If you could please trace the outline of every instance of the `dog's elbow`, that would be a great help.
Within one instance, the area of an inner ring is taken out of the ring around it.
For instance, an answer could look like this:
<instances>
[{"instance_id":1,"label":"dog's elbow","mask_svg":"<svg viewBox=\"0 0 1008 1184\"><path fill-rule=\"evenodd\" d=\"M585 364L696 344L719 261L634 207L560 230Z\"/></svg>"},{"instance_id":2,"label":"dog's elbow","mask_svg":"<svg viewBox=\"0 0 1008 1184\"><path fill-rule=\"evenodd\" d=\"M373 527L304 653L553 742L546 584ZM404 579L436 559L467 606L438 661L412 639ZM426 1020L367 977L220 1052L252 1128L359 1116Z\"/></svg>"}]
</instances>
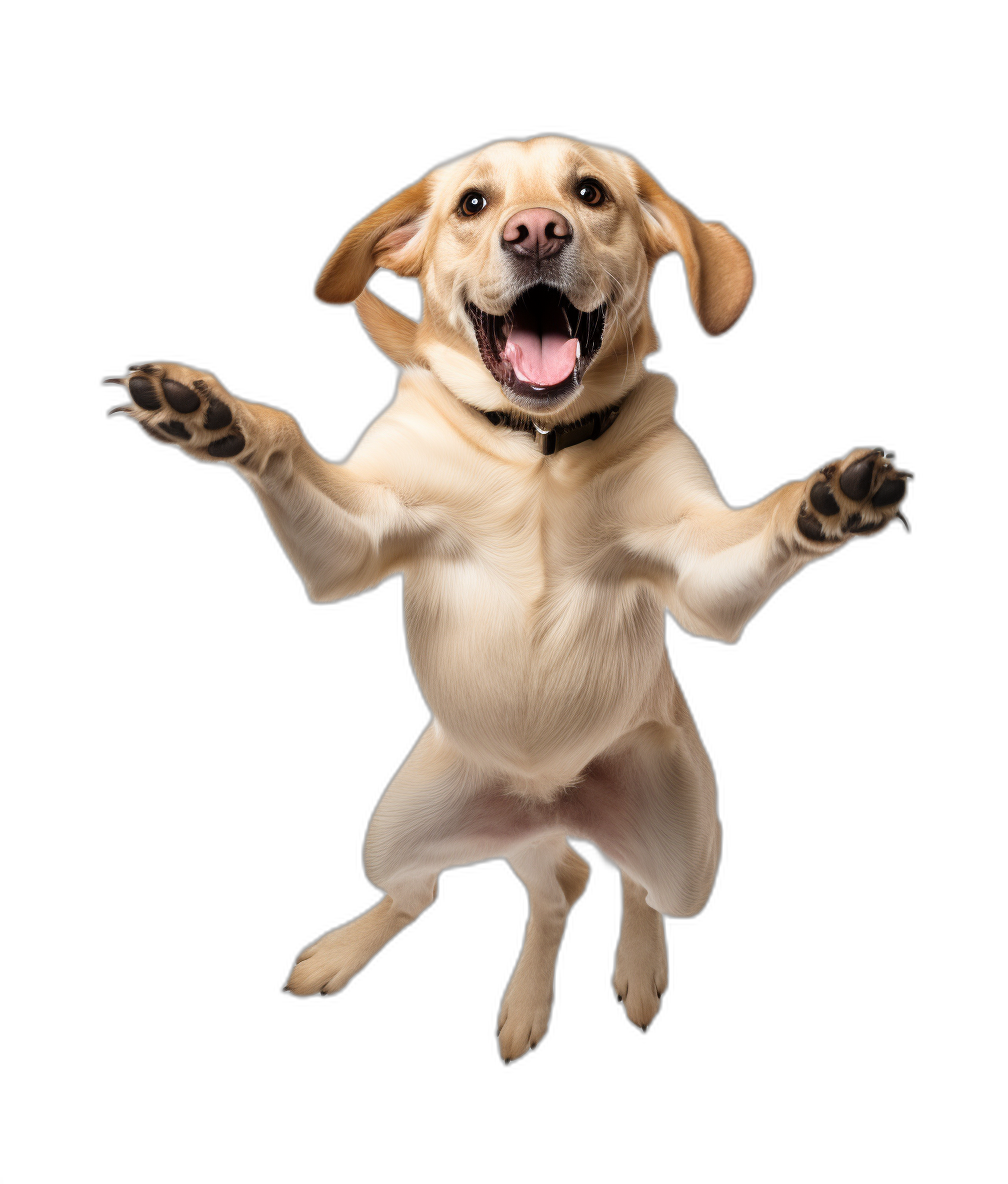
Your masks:
<instances>
[{"instance_id":1,"label":"dog's elbow","mask_svg":"<svg viewBox=\"0 0 1008 1184\"><path fill-rule=\"evenodd\" d=\"M744 623L736 625L706 623L702 628L695 630L690 630L700 636L730 644L735 644L740 638L744 629Z\"/></svg>"},{"instance_id":2,"label":"dog's elbow","mask_svg":"<svg viewBox=\"0 0 1008 1184\"><path fill-rule=\"evenodd\" d=\"M669 605L670 612L683 629L693 635L723 642L727 644L734 644L740 639L746 623L745 619L740 620L736 618L715 616L708 613L702 613L681 602Z\"/></svg>"},{"instance_id":3,"label":"dog's elbow","mask_svg":"<svg viewBox=\"0 0 1008 1184\"><path fill-rule=\"evenodd\" d=\"M360 570L351 570L317 576L303 574L302 578L309 601L315 604L323 604L332 603L359 594L376 586L385 578L392 573L373 566L369 566Z\"/></svg>"},{"instance_id":4,"label":"dog's elbow","mask_svg":"<svg viewBox=\"0 0 1008 1184\"><path fill-rule=\"evenodd\" d=\"M322 604L331 603L340 598L338 593L327 584L305 579L304 584L309 601L314 604Z\"/></svg>"},{"instance_id":5,"label":"dog's elbow","mask_svg":"<svg viewBox=\"0 0 1008 1184\"><path fill-rule=\"evenodd\" d=\"M721 641L727 644L735 644L740 639L749 618L749 614L743 611L730 614L722 617L712 624L711 630L707 635L713 639Z\"/></svg>"}]
</instances>

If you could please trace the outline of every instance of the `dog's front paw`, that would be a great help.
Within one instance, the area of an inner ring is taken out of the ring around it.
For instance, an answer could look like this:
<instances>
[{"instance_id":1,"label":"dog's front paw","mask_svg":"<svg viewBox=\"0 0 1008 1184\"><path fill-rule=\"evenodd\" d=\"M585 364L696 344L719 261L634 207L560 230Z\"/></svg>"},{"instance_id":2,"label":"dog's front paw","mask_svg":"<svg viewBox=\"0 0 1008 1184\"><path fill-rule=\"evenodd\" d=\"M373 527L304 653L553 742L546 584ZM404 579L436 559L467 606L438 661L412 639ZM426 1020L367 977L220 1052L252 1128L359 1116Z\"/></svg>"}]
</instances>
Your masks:
<instances>
[{"instance_id":1,"label":"dog's front paw","mask_svg":"<svg viewBox=\"0 0 1008 1184\"><path fill-rule=\"evenodd\" d=\"M813 543L835 545L856 534L870 534L879 531L897 516L907 525L899 508L912 474L895 468L890 461L893 455L882 450L861 448L852 452L844 460L831 463L812 476L806 484L796 523L796 530L803 539Z\"/></svg>"},{"instance_id":2,"label":"dog's front paw","mask_svg":"<svg viewBox=\"0 0 1008 1184\"><path fill-rule=\"evenodd\" d=\"M132 368L126 377L105 379L105 383L118 383L128 389L133 403L111 409L110 414L119 412L129 414L158 441L178 444L194 455L204 458L236 459L246 449L247 429L243 431L243 404L228 393L212 375L172 363L153 363Z\"/></svg>"}]
</instances>

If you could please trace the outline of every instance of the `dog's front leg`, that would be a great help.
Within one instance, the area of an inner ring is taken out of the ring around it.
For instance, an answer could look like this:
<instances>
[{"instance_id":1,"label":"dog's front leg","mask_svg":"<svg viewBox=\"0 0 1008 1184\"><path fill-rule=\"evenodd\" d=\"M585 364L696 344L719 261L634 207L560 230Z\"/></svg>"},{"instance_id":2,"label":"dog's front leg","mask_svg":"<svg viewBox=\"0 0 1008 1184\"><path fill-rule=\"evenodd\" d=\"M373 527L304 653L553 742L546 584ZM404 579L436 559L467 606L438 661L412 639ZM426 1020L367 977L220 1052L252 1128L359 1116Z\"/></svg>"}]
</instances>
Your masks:
<instances>
[{"instance_id":1,"label":"dog's front leg","mask_svg":"<svg viewBox=\"0 0 1008 1184\"><path fill-rule=\"evenodd\" d=\"M674 617L691 632L734 642L749 619L779 586L813 559L821 557L857 535L875 533L899 515L909 474L896 469L882 449L857 449L842 460L830 463L804 481L790 483L751 507L736 510L725 505L697 451L684 435L678 432L670 462L657 473L649 472L652 505L656 486L665 502L651 523L642 523L640 510L625 537L635 571L652 577Z\"/></svg>"},{"instance_id":2,"label":"dog's front leg","mask_svg":"<svg viewBox=\"0 0 1008 1184\"><path fill-rule=\"evenodd\" d=\"M332 600L366 589L400 567L430 530L421 510L405 505L388 485L356 475L351 464L333 464L316 455L289 414L264 405L245 402L234 397L210 374L172 363L156 363L139 367L124 379L108 379L126 386L133 403L114 410L130 414L156 440L177 445L198 459L232 462L254 488L286 552L315 600Z\"/></svg>"}]
</instances>

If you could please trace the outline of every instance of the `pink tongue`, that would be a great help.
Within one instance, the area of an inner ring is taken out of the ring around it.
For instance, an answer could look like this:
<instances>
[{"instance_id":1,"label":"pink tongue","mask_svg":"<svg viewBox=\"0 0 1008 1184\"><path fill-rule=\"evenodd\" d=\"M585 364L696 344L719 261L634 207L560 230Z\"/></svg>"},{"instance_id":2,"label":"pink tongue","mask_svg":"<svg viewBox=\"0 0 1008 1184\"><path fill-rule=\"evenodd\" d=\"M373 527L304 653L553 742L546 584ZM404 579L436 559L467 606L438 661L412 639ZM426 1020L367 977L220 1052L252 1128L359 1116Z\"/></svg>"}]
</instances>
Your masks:
<instances>
[{"instance_id":1,"label":"pink tongue","mask_svg":"<svg viewBox=\"0 0 1008 1184\"><path fill-rule=\"evenodd\" d=\"M577 358L577 338L546 331L541 338L538 332L515 325L511 330L504 351L504 357L508 359L519 379L532 385L545 387L555 385L565 380L573 372Z\"/></svg>"}]
</instances>

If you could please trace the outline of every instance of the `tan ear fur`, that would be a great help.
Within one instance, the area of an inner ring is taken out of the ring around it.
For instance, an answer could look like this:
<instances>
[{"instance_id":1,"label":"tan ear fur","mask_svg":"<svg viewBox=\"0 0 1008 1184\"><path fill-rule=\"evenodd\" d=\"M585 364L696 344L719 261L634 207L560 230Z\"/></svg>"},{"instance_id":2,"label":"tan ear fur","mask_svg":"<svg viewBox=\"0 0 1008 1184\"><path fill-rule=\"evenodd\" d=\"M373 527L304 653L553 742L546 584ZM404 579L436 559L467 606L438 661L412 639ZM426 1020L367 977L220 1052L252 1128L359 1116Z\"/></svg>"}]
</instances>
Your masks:
<instances>
[{"instance_id":1,"label":"tan ear fur","mask_svg":"<svg viewBox=\"0 0 1008 1184\"><path fill-rule=\"evenodd\" d=\"M753 273L747 249L722 224L701 222L687 209L668 195L644 169L632 161L634 177L645 218L648 254L653 260L670 251L677 251L683 257L693 304L702 325L709 334L721 334L739 318L747 303L753 287Z\"/></svg>"},{"instance_id":2,"label":"tan ear fur","mask_svg":"<svg viewBox=\"0 0 1008 1184\"><path fill-rule=\"evenodd\" d=\"M414 346L419 325L415 321L396 310L366 289L356 299L355 304L361 322L377 347L399 366L405 367L417 361Z\"/></svg>"},{"instance_id":3,"label":"tan ear fur","mask_svg":"<svg viewBox=\"0 0 1008 1184\"><path fill-rule=\"evenodd\" d=\"M421 233L432 187L430 178L425 178L391 199L348 232L326 263L316 284L315 293L321 300L331 303L348 303L360 295L370 277L378 267L386 267L406 277L419 274L422 261Z\"/></svg>"}]
</instances>

